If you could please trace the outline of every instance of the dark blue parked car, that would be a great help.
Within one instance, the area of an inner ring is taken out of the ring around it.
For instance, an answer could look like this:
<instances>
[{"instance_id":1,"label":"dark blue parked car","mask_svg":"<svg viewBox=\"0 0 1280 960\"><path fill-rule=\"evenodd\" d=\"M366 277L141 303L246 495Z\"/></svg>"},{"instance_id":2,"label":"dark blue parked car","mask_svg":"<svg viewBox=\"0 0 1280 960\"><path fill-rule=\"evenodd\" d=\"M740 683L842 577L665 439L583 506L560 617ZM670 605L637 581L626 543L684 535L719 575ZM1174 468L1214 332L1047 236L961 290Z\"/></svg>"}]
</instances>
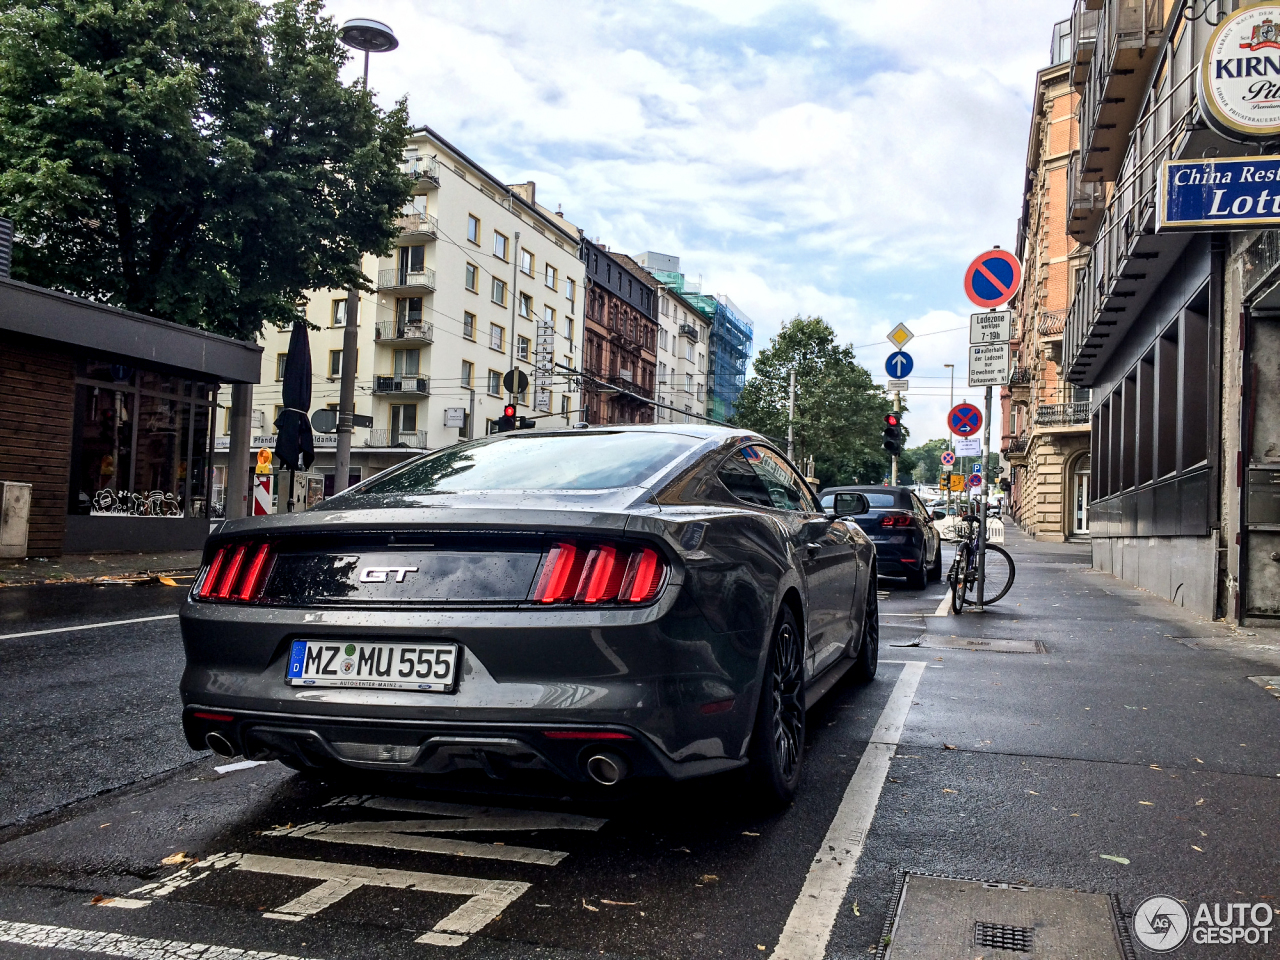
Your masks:
<instances>
[{"instance_id":1,"label":"dark blue parked car","mask_svg":"<svg viewBox=\"0 0 1280 960\"><path fill-rule=\"evenodd\" d=\"M868 499L869 510L852 517L874 543L877 551L877 566L879 575L905 577L912 589L923 589L927 583L940 581L942 577L941 538L933 524L933 514L909 487L868 486L830 486L820 493L821 507L830 514L835 512L837 494L860 493Z\"/></svg>"}]
</instances>

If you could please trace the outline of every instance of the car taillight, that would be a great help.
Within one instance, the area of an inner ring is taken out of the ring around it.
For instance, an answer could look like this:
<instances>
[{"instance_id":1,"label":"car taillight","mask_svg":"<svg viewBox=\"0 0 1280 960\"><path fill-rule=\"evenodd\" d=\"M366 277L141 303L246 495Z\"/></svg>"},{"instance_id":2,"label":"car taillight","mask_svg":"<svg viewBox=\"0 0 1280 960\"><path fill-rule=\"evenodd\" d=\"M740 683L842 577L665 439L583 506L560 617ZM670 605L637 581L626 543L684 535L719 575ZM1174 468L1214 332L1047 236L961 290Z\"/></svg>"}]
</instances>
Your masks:
<instances>
[{"instance_id":1,"label":"car taillight","mask_svg":"<svg viewBox=\"0 0 1280 960\"><path fill-rule=\"evenodd\" d=\"M909 513L884 514L881 524L884 527L906 527L911 525L914 517Z\"/></svg>"},{"instance_id":2,"label":"car taillight","mask_svg":"<svg viewBox=\"0 0 1280 960\"><path fill-rule=\"evenodd\" d=\"M258 598L265 583L272 558L270 543L245 542L221 547L215 554L197 591L197 597L204 600L252 602Z\"/></svg>"},{"instance_id":3,"label":"car taillight","mask_svg":"<svg viewBox=\"0 0 1280 960\"><path fill-rule=\"evenodd\" d=\"M544 560L533 594L533 600L540 603L642 603L654 599L661 585L666 571L666 564L655 549L607 543L582 544L573 542L554 543Z\"/></svg>"}]
</instances>

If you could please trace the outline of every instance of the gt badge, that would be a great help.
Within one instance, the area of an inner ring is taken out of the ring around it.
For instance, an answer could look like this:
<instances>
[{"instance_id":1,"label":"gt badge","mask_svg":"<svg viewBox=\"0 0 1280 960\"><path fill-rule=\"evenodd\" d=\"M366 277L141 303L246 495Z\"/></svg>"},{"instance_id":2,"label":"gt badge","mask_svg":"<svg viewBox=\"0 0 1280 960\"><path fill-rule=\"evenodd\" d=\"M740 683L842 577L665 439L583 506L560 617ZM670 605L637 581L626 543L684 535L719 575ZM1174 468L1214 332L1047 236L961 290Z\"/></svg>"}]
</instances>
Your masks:
<instances>
[{"instance_id":1,"label":"gt badge","mask_svg":"<svg viewBox=\"0 0 1280 960\"><path fill-rule=\"evenodd\" d=\"M403 583L407 574L418 572L419 568L415 566L409 567L392 566L382 567L372 566L361 569L359 573L359 581L363 583L381 583L390 582L389 578L393 576L396 583Z\"/></svg>"}]
</instances>

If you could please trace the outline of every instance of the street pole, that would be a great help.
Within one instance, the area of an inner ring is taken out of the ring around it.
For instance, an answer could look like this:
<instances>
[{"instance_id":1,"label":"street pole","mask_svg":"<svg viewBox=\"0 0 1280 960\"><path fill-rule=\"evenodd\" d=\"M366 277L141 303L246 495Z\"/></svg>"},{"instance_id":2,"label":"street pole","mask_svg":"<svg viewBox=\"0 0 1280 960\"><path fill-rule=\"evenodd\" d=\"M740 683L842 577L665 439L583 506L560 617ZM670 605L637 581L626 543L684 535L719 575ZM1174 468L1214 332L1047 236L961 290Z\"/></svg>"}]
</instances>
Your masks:
<instances>
[{"instance_id":1,"label":"street pole","mask_svg":"<svg viewBox=\"0 0 1280 960\"><path fill-rule=\"evenodd\" d=\"M520 232L514 232L513 256L513 275L510 293L512 298L511 324L510 335L510 370L515 370L515 359L516 331L519 264L518 265ZM518 396L513 389L510 401L511 405L516 405ZM518 386L518 376L513 376L513 387Z\"/></svg>"},{"instance_id":2,"label":"street pole","mask_svg":"<svg viewBox=\"0 0 1280 960\"><path fill-rule=\"evenodd\" d=\"M951 372L950 397L949 410L954 408L954 376L955 364L944 364L944 368L949 368ZM949 516L952 506L952 494L951 485L948 483L947 496L947 511ZM955 448L954 439L949 439L949 446L954 458L954 454ZM955 465L953 461L952 470L954 471ZM961 473L963 476L963 469Z\"/></svg>"},{"instance_id":3,"label":"street pole","mask_svg":"<svg viewBox=\"0 0 1280 960\"><path fill-rule=\"evenodd\" d=\"M470 440L474 438L475 388L469 387L470 400L468 417L467 422L467 439Z\"/></svg>"},{"instance_id":4,"label":"street pole","mask_svg":"<svg viewBox=\"0 0 1280 960\"><path fill-rule=\"evenodd\" d=\"M347 490L350 471L351 447L353 429L358 337L359 288L353 284L348 290L342 352L339 407L336 440L334 486L334 494ZM377 21L362 19L354 19L344 22L338 33L340 41L351 48L363 51L363 92L368 93L369 52L388 52L397 48L398 42L389 27ZM358 273L362 273L363 257L358 260Z\"/></svg>"},{"instance_id":5,"label":"street pole","mask_svg":"<svg viewBox=\"0 0 1280 960\"><path fill-rule=\"evenodd\" d=\"M992 403L992 388L988 385L985 392L985 413L982 452L982 481L979 511L977 599L976 608L977 612L983 612L983 600L985 583L985 551L987 539L987 504L989 481L989 461L991 409Z\"/></svg>"},{"instance_id":6,"label":"street pole","mask_svg":"<svg viewBox=\"0 0 1280 960\"><path fill-rule=\"evenodd\" d=\"M794 367L790 371L789 386L788 429L788 436L787 453L788 459L794 462L794 433L793 428L795 397L796 376Z\"/></svg>"},{"instance_id":7,"label":"street pole","mask_svg":"<svg viewBox=\"0 0 1280 960\"><path fill-rule=\"evenodd\" d=\"M253 384L232 384L232 401L229 413L230 427L227 487L223 517L228 520L243 518L249 514L252 426Z\"/></svg>"},{"instance_id":8,"label":"street pole","mask_svg":"<svg viewBox=\"0 0 1280 960\"><path fill-rule=\"evenodd\" d=\"M896 486L898 481L898 456L894 454L891 458L891 486ZM895 391L894 398L894 413L900 413L901 407L901 395L900 391Z\"/></svg>"}]
</instances>

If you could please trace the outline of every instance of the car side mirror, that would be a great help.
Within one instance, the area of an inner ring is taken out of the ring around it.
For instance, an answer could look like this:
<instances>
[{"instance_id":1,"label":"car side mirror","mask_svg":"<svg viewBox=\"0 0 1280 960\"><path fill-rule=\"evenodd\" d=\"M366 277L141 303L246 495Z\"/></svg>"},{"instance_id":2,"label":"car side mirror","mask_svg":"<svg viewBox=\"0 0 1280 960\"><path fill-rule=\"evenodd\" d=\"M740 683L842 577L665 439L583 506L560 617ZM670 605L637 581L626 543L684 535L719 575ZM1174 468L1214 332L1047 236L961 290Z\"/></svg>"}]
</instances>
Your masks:
<instances>
[{"instance_id":1,"label":"car side mirror","mask_svg":"<svg viewBox=\"0 0 1280 960\"><path fill-rule=\"evenodd\" d=\"M834 506L834 513L837 517L861 515L870 511L869 502L864 494L855 492L851 493L839 493L835 495Z\"/></svg>"}]
</instances>

